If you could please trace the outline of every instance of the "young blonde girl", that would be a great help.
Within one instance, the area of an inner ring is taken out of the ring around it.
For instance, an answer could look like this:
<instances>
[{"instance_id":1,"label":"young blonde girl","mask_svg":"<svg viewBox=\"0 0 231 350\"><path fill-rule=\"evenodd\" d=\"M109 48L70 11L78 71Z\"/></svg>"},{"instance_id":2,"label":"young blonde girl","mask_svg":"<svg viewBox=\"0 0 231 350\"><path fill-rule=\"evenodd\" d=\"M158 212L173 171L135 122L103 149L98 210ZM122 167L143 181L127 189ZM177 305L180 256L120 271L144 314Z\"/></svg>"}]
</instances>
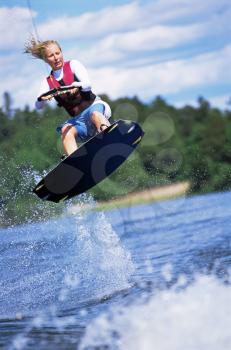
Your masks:
<instances>
[{"instance_id":1,"label":"young blonde girl","mask_svg":"<svg viewBox=\"0 0 231 350\"><path fill-rule=\"evenodd\" d=\"M101 131L110 125L109 120L111 116L111 110L108 104L93 93L88 73L83 64L76 60L71 60L65 61L61 47L57 41L53 40L40 41L33 38L25 44L25 53L29 54L33 57L44 61L52 68L49 76L45 77L42 81L35 105L37 109L43 108L51 96L40 97L45 93L52 89L71 85L75 87L71 92L57 96L55 98L59 106L65 109L71 118L66 120L63 124L57 127L57 131L61 134L61 137L66 156L72 154L77 148L76 140L85 141L96 133Z\"/></svg>"}]
</instances>

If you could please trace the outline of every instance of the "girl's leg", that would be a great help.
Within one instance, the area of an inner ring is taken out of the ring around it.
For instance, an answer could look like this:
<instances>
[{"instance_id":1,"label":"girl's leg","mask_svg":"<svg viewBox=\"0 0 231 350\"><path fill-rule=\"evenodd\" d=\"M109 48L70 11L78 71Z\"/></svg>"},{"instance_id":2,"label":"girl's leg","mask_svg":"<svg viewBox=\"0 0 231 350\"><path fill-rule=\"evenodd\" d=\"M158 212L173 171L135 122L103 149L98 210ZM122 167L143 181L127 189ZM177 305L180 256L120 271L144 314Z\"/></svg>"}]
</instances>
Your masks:
<instances>
[{"instance_id":1,"label":"girl's leg","mask_svg":"<svg viewBox=\"0 0 231 350\"><path fill-rule=\"evenodd\" d=\"M65 153L68 155L72 154L72 153L78 149L76 141L77 134L77 130L76 129L73 125L67 124L65 125L64 125L61 131L61 133L62 141Z\"/></svg>"},{"instance_id":2,"label":"girl's leg","mask_svg":"<svg viewBox=\"0 0 231 350\"><path fill-rule=\"evenodd\" d=\"M110 127L110 123L106 117L101 113L97 111L95 111L91 113L91 120L92 122L95 126L98 132L102 131L108 127L109 125Z\"/></svg>"}]
</instances>

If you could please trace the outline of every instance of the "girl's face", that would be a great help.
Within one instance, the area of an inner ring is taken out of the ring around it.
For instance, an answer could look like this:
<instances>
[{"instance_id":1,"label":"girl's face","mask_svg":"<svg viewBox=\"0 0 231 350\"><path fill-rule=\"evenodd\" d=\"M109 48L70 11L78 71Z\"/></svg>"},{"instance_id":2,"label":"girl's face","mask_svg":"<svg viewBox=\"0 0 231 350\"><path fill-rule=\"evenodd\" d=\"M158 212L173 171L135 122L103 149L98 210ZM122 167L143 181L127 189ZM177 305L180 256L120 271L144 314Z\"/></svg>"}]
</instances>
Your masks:
<instances>
[{"instance_id":1,"label":"girl's face","mask_svg":"<svg viewBox=\"0 0 231 350\"><path fill-rule=\"evenodd\" d=\"M58 70L62 68L63 64L64 61L62 52L60 48L55 44L50 44L45 50L45 61L51 66L52 70Z\"/></svg>"}]
</instances>

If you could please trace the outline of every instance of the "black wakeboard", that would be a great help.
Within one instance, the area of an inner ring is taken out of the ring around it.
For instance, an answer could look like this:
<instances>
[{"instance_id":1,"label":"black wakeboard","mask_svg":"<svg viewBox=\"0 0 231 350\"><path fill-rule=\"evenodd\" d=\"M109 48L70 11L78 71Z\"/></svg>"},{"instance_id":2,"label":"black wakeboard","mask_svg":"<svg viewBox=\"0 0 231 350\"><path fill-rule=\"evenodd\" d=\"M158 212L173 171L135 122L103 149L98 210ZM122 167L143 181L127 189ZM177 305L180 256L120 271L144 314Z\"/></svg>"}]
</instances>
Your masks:
<instances>
[{"instance_id":1,"label":"black wakeboard","mask_svg":"<svg viewBox=\"0 0 231 350\"><path fill-rule=\"evenodd\" d=\"M61 162L42 179L35 187L33 191L39 198L57 203L69 199L90 189L108 176L118 168L128 157L140 142L144 134L143 130L136 122L125 120L118 120L103 131L90 139L69 156Z\"/></svg>"}]
</instances>

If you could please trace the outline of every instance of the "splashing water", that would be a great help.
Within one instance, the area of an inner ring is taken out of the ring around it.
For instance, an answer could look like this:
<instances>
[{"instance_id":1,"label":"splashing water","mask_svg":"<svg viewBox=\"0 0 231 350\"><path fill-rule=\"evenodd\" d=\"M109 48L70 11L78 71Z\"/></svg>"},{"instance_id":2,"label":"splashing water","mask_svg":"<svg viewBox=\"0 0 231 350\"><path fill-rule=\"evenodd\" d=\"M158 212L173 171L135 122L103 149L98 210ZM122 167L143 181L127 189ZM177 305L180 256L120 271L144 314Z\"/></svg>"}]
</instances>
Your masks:
<instances>
[{"instance_id":1,"label":"splashing water","mask_svg":"<svg viewBox=\"0 0 231 350\"><path fill-rule=\"evenodd\" d=\"M89 280L93 282L98 295L110 294L115 290L128 288L131 286L128 282L129 276L133 273L134 269L130 254L122 246L119 238L113 229L110 223L103 212L97 212L82 216L80 215L75 218L76 228L76 245L78 245L78 251L82 252L78 258L78 263L81 267L85 266L84 273L82 277L84 281ZM78 268L80 276L81 274Z\"/></svg>"},{"instance_id":2,"label":"splashing water","mask_svg":"<svg viewBox=\"0 0 231 350\"><path fill-rule=\"evenodd\" d=\"M5 275L1 284L0 314L5 317L14 315L17 319L23 319L29 315L33 317L25 329L13 338L9 350L24 349L30 341L30 333L34 330L38 331L50 325L57 330L63 330L67 327L78 322L79 315L77 311L75 316L59 318L59 313L71 309L77 309L85 302L88 306L91 302L97 303L101 299L109 296L116 292L126 289L130 287L129 279L134 269L130 255L122 246L120 240L103 212L88 212L80 210L78 214L73 216L66 216L59 219L47 221L46 224L42 223L33 224L11 228L4 230L4 240L3 244L5 257L4 264ZM93 199L89 196L83 196L81 203L95 205ZM84 312L84 308L80 310Z\"/></svg>"},{"instance_id":3,"label":"splashing water","mask_svg":"<svg viewBox=\"0 0 231 350\"><path fill-rule=\"evenodd\" d=\"M0 226L5 227L14 226L19 224L30 223L38 221L42 221L61 214L63 206L58 206L51 203L39 201L32 192L32 190L35 185L45 174L46 172L40 173L29 166L18 165L6 160L2 157L0 157L0 166L3 162L2 170L0 169L0 186L1 190L0 207Z\"/></svg>"},{"instance_id":4,"label":"splashing water","mask_svg":"<svg viewBox=\"0 0 231 350\"><path fill-rule=\"evenodd\" d=\"M134 269L130 255L122 246L120 240L103 213L97 212L80 213L73 217L66 217L38 224L33 224L6 229L3 233L1 262L3 274L2 285L2 297L0 301L0 314L4 315L7 312L21 312L26 313L32 310L41 309L49 305L53 305L62 301L61 308L70 307L75 307L76 303L91 298L100 298L116 291L130 287L129 278Z\"/></svg>"},{"instance_id":5,"label":"splashing water","mask_svg":"<svg viewBox=\"0 0 231 350\"><path fill-rule=\"evenodd\" d=\"M231 289L230 284L225 284L212 276L201 275L196 277L195 282L184 289L178 290L177 285L168 290L162 291L148 298L144 298L126 308L117 307L107 312L102 314L89 324L81 343L79 350L95 349L126 350L186 350L208 350L227 350L231 348L231 335L230 331L231 317Z\"/></svg>"}]
</instances>

